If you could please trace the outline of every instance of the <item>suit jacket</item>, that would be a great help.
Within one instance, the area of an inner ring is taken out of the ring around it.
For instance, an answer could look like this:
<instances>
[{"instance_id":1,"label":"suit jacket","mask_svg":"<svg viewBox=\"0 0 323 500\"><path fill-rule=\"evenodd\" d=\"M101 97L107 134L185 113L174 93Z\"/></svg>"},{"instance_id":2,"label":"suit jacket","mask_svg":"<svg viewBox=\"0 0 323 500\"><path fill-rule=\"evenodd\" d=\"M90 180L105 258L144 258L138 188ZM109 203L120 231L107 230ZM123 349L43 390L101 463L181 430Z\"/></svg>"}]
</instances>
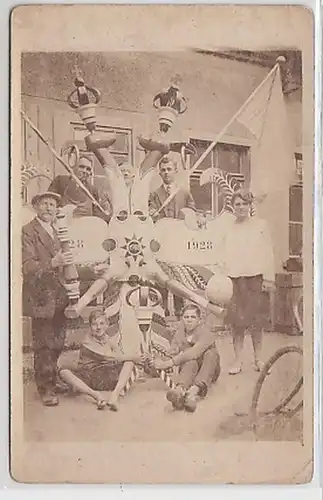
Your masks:
<instances>
[{"instance_id":1,"label":"suit jacket","mask_svg":"<svg viewBox=\"0 0 323 500\"><path fill-rule=\"evenodd\" d=\"M36 217L22 228L22 261L23 283L23 314L35 318L52 318L55 312L62 310L68 305L67 295L59 277L59 271L51 267L51 260L60 248L60 243L55 233L53 239L42 226Z\"/></svg>"},{"instance_id":2,"label":"suit jacket","mask_svg":"<svg viewBox=\"0 0 323 500\"><path fill-rule=\"evenodd\" d=\"M60 194L62 198L62 205L64 206L70 203L77 205L77 207L74 211L74 216L78 217L85 216L97 216L109 222L110 218L102 212L99 208L92 204L91 200L87 196L70 176L66 175L59 175L53 179L48 189L50 191ZM84 185L97 201L99 201L99 195L97 187L89 184Z\"/></svg>"},{"instance_id":3,"label":"suit jacket","mask_svg":"<svg viewBox=\"0 0 323 500\"><path fill-rule=\"evenodd\" d=\"M158 219L166 217L175 218L175 219L180 218L180 211L184 208L189 208L195 211L195 203L193 197L189 191L185 191L181 189L173 198L169 203L159 214ZM155 211L159 210L162 205L168 197L168 194L163 184L155 191L150 194L149 199L149 212L151 216Z\"/></svg>"}]
</instances>

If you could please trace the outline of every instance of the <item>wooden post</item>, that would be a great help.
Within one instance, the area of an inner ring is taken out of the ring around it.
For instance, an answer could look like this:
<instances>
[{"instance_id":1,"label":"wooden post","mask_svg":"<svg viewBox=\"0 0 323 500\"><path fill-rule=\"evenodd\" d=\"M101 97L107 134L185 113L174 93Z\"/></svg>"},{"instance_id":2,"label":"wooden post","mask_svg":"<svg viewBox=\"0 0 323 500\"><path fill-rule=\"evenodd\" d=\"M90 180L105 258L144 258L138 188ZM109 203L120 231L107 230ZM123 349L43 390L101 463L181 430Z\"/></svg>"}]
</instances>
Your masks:
<instances>
[{"instance_id":1,"label":"wooden post","mask_svg":"<svg viewBox=\"0 0 323 500\"><path fill-rule=\"evenodd\" d=\"M275 322L276 324L275 314L276 292L274 289L273 291L269 291L270 313L271 331L275 331Z\"/></svg>"}]
</instances>

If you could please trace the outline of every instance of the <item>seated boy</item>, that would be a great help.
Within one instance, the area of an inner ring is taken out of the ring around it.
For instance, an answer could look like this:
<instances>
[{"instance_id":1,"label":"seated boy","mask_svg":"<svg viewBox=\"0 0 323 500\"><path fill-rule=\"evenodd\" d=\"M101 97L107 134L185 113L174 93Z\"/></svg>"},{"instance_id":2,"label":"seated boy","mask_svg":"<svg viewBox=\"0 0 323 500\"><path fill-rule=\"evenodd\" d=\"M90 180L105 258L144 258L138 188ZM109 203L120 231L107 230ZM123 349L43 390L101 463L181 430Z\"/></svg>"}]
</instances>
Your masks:
<instances>
[{"instance_id":1,"label":"seated boy","mask_svg":"<svg viewBox=\"0 0 323 500\"><path fill-rule=\"evenodd\" d=\"M134 363L140 363L142 359L140 355L128 355L124 354L119 344L119 335L110 338L106 333L108 325L108 321L103 311L93 311L89 316L90 331L86 338L83 342L80 351L77 369L71 370L63 368L60 371L60 378L79 392L91 396L97 403L98 409L103 409L106 405L113 411L118 411L118 400L121 393L125 387L135 369ZM105 400L100 391L112 391L108 400Z\"/></svg>"},{"instance_id":2,"label":"seated boy","mask_svg":"<svg viewBox=\"0 0 323 500\"><path fill-rule=\"evenodd\" d=\"M176 387L168 391L166 397L176 409L186 409L187 411L194 412L197 406L198 397L205 397L208 391L210 384L216 381L220 374L220 357L216 347L214 335L206 325L201 322L201 312L198 306L194 304L189 304L183 308L181 321L172 341L169 353L171 359L164 361L156 360L154 364L156 369L167 369L175 366L179 366L179 372L176 378Z\"/></svg>"}]
</instances>

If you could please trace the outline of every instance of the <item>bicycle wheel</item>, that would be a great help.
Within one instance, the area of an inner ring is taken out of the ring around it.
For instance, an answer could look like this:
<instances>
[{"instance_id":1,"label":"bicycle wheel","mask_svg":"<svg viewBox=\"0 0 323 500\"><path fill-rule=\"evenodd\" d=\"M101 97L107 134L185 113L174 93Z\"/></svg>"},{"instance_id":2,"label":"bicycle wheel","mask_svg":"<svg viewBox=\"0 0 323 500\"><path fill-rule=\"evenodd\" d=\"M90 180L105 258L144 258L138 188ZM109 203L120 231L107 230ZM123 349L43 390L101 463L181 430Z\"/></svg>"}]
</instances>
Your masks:
<instances>
[{"instance_id":1,"label":"bicycle wheel","mask_svg":"<svg viewBox=\"0 0 323 500\"><path fill-rule=\"evenodd\" d=\"M281 402L271 410L262 412L258 414L257 410L262 387L267 376L275 363L281 358L287 354L292 353L296 353L303 357L303 350L298 346L286 346L276 351L268 360L263 367L256 383L252 398L250 413L251 427L255 430L258 415L267 415L279 413L295 396L300 390L303 384L303 378L302 376L292 391L286 396L282 402ZM296 414L303 406L302 400L295 408L286 412L290 417Z\"/></svg>"}]
</instances>

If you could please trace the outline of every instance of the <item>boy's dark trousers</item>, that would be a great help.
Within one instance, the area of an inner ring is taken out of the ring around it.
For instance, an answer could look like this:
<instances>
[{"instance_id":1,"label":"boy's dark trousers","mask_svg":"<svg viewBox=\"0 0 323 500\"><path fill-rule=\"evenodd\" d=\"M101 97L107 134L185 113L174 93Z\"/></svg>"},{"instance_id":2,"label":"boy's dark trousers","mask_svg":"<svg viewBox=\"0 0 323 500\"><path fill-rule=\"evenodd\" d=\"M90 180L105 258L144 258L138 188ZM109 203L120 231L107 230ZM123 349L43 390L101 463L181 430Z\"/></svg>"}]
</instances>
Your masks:
<instances>
[{"instance_id":1,"label":"boy's dark trousers","mask_svg":"<svg viewBox=\"0 0 323 500\"><path fill-rule=\"evenodd\" d=\"M210 347L197 359L188 361L182 365L176 380L176 383L185 389L189 389L193 385L194 385L200 388L199 396L205 397L210 386L213 383L218 379L221 370L220 361L220 357L218 351L215 347Z\"/></svg>"}]
</instances>

